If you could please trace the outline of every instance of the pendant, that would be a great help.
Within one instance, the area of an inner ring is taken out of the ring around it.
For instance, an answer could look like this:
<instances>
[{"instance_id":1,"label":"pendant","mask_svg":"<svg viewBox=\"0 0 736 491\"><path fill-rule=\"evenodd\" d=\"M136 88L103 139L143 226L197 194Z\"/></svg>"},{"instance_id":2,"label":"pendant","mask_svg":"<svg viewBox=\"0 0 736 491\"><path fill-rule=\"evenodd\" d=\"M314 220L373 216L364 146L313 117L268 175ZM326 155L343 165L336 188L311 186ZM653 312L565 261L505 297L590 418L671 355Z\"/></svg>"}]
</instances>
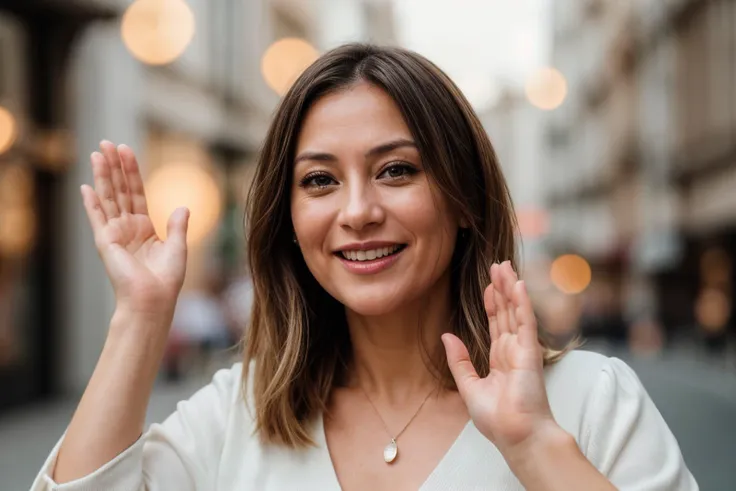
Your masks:
<instances>
[{"instance_id":1,"label":"pendant","mask_svg":"<svg viewBox=\"0 0 736 491\"><path fill-rule=\"evenodd\" d=\"M392 463L396 458L398 454L398 447L395 439L392 439L390 443L384 448L383 455L384 459L386 463Z\"/></svg>"}]
</instances>

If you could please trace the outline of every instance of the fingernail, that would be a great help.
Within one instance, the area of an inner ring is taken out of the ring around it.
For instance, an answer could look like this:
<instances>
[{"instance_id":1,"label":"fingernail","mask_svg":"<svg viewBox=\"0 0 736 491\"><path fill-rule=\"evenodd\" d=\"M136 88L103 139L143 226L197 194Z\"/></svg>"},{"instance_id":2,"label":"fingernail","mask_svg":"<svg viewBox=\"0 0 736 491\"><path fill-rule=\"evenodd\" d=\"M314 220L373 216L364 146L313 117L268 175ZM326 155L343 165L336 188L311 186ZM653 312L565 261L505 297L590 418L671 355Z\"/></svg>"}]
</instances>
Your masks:
<instances>
[{"instance_id":1,"label":"fingernail","mask_svg":"<svg viewBox=\"0 0 736 491\"><path fill-rule=\"evenodd\" d=\"M100 143L100 145L111 144L113 143L108 140L102 140Z\"/></svg>"},{"instance_id":2,"label":"fingernail","mask_svg":"<svg viewBox=\"0 0 736 491\"><path fill-rule=\"evenodd\" d=\"M520 285L521 290L523 293L527 293L527 290L526 285L524 280L519 280L518 282Z\"/></svg>"}]
</instances>

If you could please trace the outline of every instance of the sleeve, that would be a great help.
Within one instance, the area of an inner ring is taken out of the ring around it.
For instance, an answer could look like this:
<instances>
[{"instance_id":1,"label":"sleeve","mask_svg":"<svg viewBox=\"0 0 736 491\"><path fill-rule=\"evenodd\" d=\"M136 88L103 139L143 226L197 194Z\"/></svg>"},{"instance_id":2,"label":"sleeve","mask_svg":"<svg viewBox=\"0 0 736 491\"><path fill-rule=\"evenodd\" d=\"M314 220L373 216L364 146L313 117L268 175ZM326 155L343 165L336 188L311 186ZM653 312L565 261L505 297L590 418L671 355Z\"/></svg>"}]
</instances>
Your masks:
<instances>
[{"instance_id":1,"label":"sleeve","mask_svg":"<svg viewBox=\"0 0 736 491\"><path fill-rule=\"evenodd\" d=\"M31 487L31 491L181 491L214 489L216 476L224 441L224 436L231 408L240 393L240 370L235 367L228 370L219 370L210 384L201 389L188 400L178 403L176 411L160 424L154 424L133 444L113 459L89 475L68 483L58 484L52 480L55 463L63 438L57 443Z\"/></svg>"},{"instance_id":2,"label":"sleeve","mask_svg":"<svg viewBox=\"0 0 736 491\"><path fill-rule=\"evenodd\" d=\"M698 491L698 485L685 464L677 441L633 370L621 360L612 357L602 369L584 410L581 446L588 459L621 491Z\"/></svg>"}]
</instances>

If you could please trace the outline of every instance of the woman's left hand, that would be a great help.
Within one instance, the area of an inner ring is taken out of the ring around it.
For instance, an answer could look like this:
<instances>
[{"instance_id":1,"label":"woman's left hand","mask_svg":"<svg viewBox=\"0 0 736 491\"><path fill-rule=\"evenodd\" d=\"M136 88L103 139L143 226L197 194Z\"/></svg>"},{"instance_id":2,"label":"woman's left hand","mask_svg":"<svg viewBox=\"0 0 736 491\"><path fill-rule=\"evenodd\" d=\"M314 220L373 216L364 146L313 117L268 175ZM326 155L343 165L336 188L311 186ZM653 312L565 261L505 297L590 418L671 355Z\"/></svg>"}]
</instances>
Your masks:
<instances>
[{"instance_id":1,"label":"woman's left hand","mask_svg":"<svg viewBox=\"0 0 736 491\"><path fill-rule=\"evenodd\" d=\"M477 429L496 445L507 460L524 453L538 439L560 431L552 415L545 388L542 349L538 341L538 329L534 313L523 281L519 281L509 261L491 266L491 283L485 290L484 301L489 323L491 342L489 375L483 378L479 377L469 357L469 353L462 341L452 334L446 334L442 337L445 347L449 366L461 396Z\"/></svg>"}]
</instances>

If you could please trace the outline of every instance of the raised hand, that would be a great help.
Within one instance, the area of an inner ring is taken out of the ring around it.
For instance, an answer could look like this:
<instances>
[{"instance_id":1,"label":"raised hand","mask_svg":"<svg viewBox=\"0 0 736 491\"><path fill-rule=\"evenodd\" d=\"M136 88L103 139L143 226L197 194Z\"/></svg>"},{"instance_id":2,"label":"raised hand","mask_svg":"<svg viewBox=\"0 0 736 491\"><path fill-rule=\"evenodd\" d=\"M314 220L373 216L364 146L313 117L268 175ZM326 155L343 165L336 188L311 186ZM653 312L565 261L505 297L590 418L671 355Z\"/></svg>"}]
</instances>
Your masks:
<instances>
[{"instance_id":1,"label":"raised hand","mask_svg":"<svg viewBox=\"0 0 736 491\"><path fill-rule=\"evenodd\" d=\"M186 236L189 213L187 209L181 208L176 210L169 219L166 241L162 241L157 235L148 212L143 182L135 156L130 148L122 144L116 148L111 142L103 141L100 145L101 152L94 152L91 157L95 188L83 184L81 191L86 211L94 234L95 242L115 292L118 309L131 314L165 318L171 316L184 279L187 253Z\"/></svg>"},{"instance_id":2,"label":"raised hand","mask_svg":"<svg viewBox=\"0 0 736 491\"><path fill-rule=\"evenodd\" d=\"M544 381L542 352L538 340L537 325L524 282L519 281L508 260L500 265L494 264L491 268L491 284L485 289L484 298L492 343L490 354L490 374L484 378L479 377L469 358L468 350L458 338L451 334L442 335L450 368L461 396L477 429L496 445L506 457L549 429L556 427L549 405Z\"/></svg>"}]
</instances>

